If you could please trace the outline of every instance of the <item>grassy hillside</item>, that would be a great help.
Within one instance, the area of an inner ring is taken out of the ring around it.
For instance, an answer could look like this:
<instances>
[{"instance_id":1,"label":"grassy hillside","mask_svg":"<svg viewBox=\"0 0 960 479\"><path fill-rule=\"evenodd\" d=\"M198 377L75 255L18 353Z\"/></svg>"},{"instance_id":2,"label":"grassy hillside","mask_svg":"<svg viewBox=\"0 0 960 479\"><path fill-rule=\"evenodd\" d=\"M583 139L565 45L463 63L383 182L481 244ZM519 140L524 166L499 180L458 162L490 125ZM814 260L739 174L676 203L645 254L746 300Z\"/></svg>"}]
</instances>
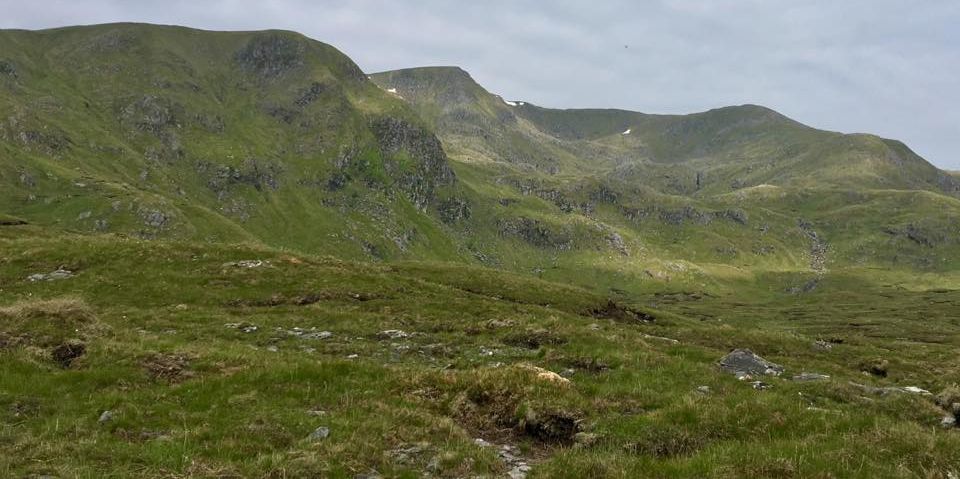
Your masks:
<instances>
[{"instance_id":1,"label":"grassy hillside","mask_svg":"<svg viewBox=\"0 0 960 479\"><path fill-rule=\"evenodd\" d=\"M783 292L784 278L730 279L736 293L689 292L638 295L627 301L526 277L450 264L410 263L377 266L256 247L134 240L107 236L35 237L21 224L16 238L0 240L0 322L0 445L0 475L79 477L354 477L359 473L396 477L500 477L524 465L532 477L813 477L944 477L960 468L956 454L960 436L938 426L945 413L936 402L955 393L959 325L952 313L960 303L956 276L933 290L899 288L893 276L829 274L822 287L800 297ZM718 369L716 361L736 347L748 348L788 368L780 378L761 376L763 391ZM27 278L61 268L72 272L63 279L32 281ZM829 378L807 381L792 379L803 372L826 374ZM941 396L904 392L907 386L923 388Z\"/></svg>"},{"instance_id":2,"label":"grassy hillside","mask_svg":"<svg viewBox=\"0 0 960 479\"><path fill-rule=\"evenodd\" d=\"M896 141L815 130L762 107L747 105L676 117L615 110L554 110L492 95L456 67L421 68L367 75L336 49L292 32L211 32L166 26L116 24L37 31L0 31L0 451L1 477L711 477L957 477L960 407L960 200L956 175L940 171ZM719 365L733 349L748 349L777 364L737 376Z\"/></svg>"},{"instance_id":3,"label":"grassy hillside","mask_svg":"<svg viewBox=\"0 0 960 479\"><path fill-rule=\"evenodd\" d=\"M748 186L769 183L781 186L923 189L955 196L960 192L960 184L947 173L935 168L899 142L868 135L847 135L812 129L764 107L749 105L722 108L689 115L654 115L614 109L550 109L523 102L507 101L486 91L461 70L454 67L426 67L378 73L371 77L377 84L410 101L421 114L430 119L454 152L472 137L486 144L493 157L488 159L514 164L530 163L551 174L586 166L594 172L605 172L605 167L648 169L678 164L690 179L686 185L653 185L661 190L685 194L722 193ZM576 165L564 164L558 150L577 155ZM542 150L528 159L520 152L525 149ZM551 159L555 162L545 167L539 164Z\"/></svg>"},{"instance_id":4,"label":"grassy hillside","mask_svg":"<svg viewBox=\"0 0 960 479\"><path fill-rule=\"evenodd\" d=\"M748 274L757 270L817 273L826 269L865 266L930 271L952 271L957 265L960 218L956 180L923 160L901 143L866 135L844 135L810 128L763 107L745 105L690 115L651 115L620 110L556 110L500 98L477 85L465 71L451 67L431 67L372 74L375 83L410 103L437 131L463 184L475 197L472 223L478 225L466 245L488 264L534 273L558 281L575 281L601 287L640 290L642 282L702 284L715 274ZM479 224L497 224L498 235L483 235Z\"/></svg>"},{"instance_id":5,"label":"grassy hillside","mask_svg":"<svg viewBox=\"0 0 960 479\"><path fill-rule=\"evenodd\" d=\"M365 260L430 259L480 264L606 289L645 290L644 281L666 289L702 283L717 270L748 269L797 271L865 265L947 271L958 254L956 180L931 166L899 143L862 135L842 135L814 130L758 106L731 107L687 116L648 115L618 110L553 110L495 97L474 82L466 72L454 67L401 70L367 77L346 57L329 46L290 32L215 32L137 24L116 24L40 31L3 31L1 35L0 124L0 211L40 228L87 233L116 232L140 237L253 243ZM895 205L901 191L923 191L935 195L896 215L886 215L878 205ZM840 231L831 225L853 211L862 213ZM783 198L768 202L772 190Z\"/></svg>"},{"instance_id":6,"label":"grassy hillside","mask_svg":"<svg viewBox=\"0 0 960 479\"><path fill-rule=\"evenodd\" d=\"M0 79L0 155L0 180L5 183L0 201L4 211L38 224L74 231L120 231L143 237L189 238L231 242L254 241L354 257L401 256L456 258L458 253L443 232L443 208L458 204L456 179L437 140L405 104L371 84L353 62L331 47L291 32L212 32L149 25L119 24L38 31L0 31L0 57L6 72Z\"/></svg>"}]
</instances>

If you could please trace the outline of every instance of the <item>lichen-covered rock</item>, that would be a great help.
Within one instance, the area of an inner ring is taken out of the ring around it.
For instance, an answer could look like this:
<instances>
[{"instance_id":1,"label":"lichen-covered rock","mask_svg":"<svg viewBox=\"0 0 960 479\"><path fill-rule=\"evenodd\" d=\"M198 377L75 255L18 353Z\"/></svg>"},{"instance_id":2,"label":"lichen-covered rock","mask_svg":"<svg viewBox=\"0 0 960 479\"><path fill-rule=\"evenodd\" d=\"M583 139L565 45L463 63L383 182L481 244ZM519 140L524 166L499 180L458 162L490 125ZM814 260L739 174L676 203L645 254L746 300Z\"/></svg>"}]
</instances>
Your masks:
<instances>
[{"instance_id":1,"label":"lichen-covered rock","mask_svg":"<svg viewBox=\"0 0 960 479\"><path fill-rule=\"evenodd\" d=\"M442 201L438 206L438 209L441 221L448 224L456 223L470 218L471 210L469 202L465 199L457 197L453 197Z\"/></svg>"},{"instance_id":2,"label":"lichen-covered rock","mask_svg":"<svg viewBox=\"0 0 960 479\"><path fill-rule=\"evenodd\" d=\"M612 232L606 236L610 247L617 251L622 256L630 256L629 251L622 237L618 232Z\"/></svg>"},{"instance_id":3,"label":"lichen-covered rock","mask_svg":"<svg viewBox=\"0 0 960 479\"><path fill-rule=\"evenodd\" d=\"M240 68L262 80L271 80L281 76L290 71L303 65L305 49L303 43L296 40L289 35L277 33L264 33L253 38L240 50L236 53L234 59Z\"/></svg>"},{"instance_id":4,"label":"lichen-covered rock","mask_svg":"<svg viewBox=\"0 0 960 479\"><path fill-rule=\"evenodd\" d=\"M18 78L18 73L16 68L13 63L8 60L0 60L0 76L10 77L14 79Z\"/></svg>"},{"instance_id":5,"label":"lichen-covered rock","mask_svg":"<svg viewBox=\"0 0 960 479\"><path fill-rule=\"evenodd\" d=\"M182 107L165 98L152 95L145 95L120 108L120 120L125 126L131 129L149 133L158 137L165 128L176 125L178 113L182 113Z\"/></svg>"},{"instance_id":6,"label":"lichen-covered rock","mask_svg":"<svg viewBox=\"0 0 960 479\"><path fill-rule=\"evenodd\" d=\"M525 217L510 219L503 219L498 222L498 231L501 237L515 237L540 248L552 248L560 250L570 250L573 246L573 242L572 235L565 231L556 231L550 228L538 220Z\"/></svg>"},{"instance_id":7,"label":"lichen-covered rock","mask_svg":"<svg viewBox=\"0 0 960 479\"><path fill-rule=\"evenodd\" d=\"M24 187L32 188L36 186L36 181L34 177L30 173L26 172L20 172L18 179L21 185L26 186Z\"/></svg>"},{"instance_id":8,"label":"lichen-covered rock","mask_svg":"<svg viewBox=\"0 0 960 479\"><path fill-rule=\"evenodd\" d=\"M782 366L766 360L747 349L736 349L720 360L719 365L725 371L739 375L745 374L750 375L769 375L778 376L784 372L785 368Z\"/></svg>"},{"instance_id":9,"label":"lichen-covered rock","mask_svg":"<svg viewBox=\"0 0 960 479\"><path fill-rule=\"evenodd\" d=\"M206 161L199 161L196 165L196 170L204 180L209 189L219 194L226 193L232 186L241 185L251 186L259 191L276 190L280 188L280 179L283 169L281 165L251 158L246 160L238 167L218 164Z\"/></svg>"},{"instance_id":10,"label":"lichen-covered rock","mask_svg":"<svg viewBox=\"0 0 960 479\"><path fill-rule=\"evenodd\" d=\"M436 191L439 187L453 185L456 180L453 170L449 166L448 159L438 139L429 131L400 119L389 117L383 117L372 122L371 129L377 140L387 174L396 180L396 184L416 207L423 210L436 199ZM403 161L405 156L411 161Z\"/></svg>"},{"instance_id":11,"label":"lichen-covered rock","mask_svg":"<svg viewBox=\"0 0 960 479\"><path fill-rule=\"evenodd\" d=\"M688 223L692 223L700 225L708 225L717 220L727 220L742 225L747 225L748 217L744 211L737 209L714 211L705 211L689 206L677 209L672 209L660 207L649 207L641 208L621 207L621 213L628 219L634 222L639 222L648 218L656 218L663 223L678 226Z\"/></svg>"},{"instance_id":12,"label":"lichen-covered rock","mask_svg":"<svg viewBox=\"0 0 960 479\"><path fill-rule=\"evenodd\" d=\"M156 208L142 206L138 209L137 213L145 226L158 230L163 230L167 228L172 221L172 214Z\"/></svg>"},{"instance_id":13,"label":"lichen-covered rock","mask_svg":"<svg viewBox=\"0 0 960 479\"><path fill-rule=\"evenodd\" d=\"M306 107L317 100L328 88L323 84L318 82L314 82L308 87L300 92L298 97L294 102L295 105L302 108Z\"/></svg>"}]
</instances>

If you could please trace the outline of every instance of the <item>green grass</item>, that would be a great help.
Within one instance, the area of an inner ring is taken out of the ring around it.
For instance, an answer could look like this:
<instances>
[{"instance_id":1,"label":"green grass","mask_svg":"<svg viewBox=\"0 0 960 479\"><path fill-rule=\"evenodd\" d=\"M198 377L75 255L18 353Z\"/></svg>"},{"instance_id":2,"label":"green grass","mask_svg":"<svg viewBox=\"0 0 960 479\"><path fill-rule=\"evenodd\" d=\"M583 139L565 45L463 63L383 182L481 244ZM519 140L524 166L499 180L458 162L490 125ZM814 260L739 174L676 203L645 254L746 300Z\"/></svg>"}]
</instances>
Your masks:
<instances>
[{"instance_id":1,"label":"green grass","mask_svg":"<svg viewBox=\"0 0 960 479\"><path fill-rule=\"evenodd\" d=\"M736 293L640 294L616 300L655 315L654 323L620 322L587 314L609 299L596 292L495 271L437 263L362 264L262 248L140 241L106 236L8 239L0 241L3 331L53 339L8 345L0 353L0 441L7 452L0 461L1 475L55 474L64 477L233 477L304 476L349 477L374 470L387 477L419 477L425 470L441 477L505 474L505 467L491 450L474 445L474 437L517 446L533 466L532 477L738 477L749 476L940 477L960 467L955 454L960 435L938 428L941 413L930 398L914 395L871 396L848 384L917 386L938 392L956 382L960 325L952 315L960 301L959 291L891 288L862 271L828 274L815 292L796 297L762 285L785 281L771 278L727 286ZM748 347L789 369L783 379L765 379L773 388L759 392L717 369L715 362L733 347ZM527 412L575 418L583 431L598 436L591 445L548 441L526 425ZM87 351L65 369L50 360L50 348L64 340L83 341ZM26 282L27 275L61 266L74 271L73 278L48 282ZM569 386L540 380L524 364L559 372L573 368ZM43 335L37 332L75 314L92 326ZM890 361L887 378L864 377L859 365L879 357ZM826 382L795 382L785 379L802 371L830 374ZM329 339L309 339L285 333L295 328L334 333ZM817 338L844 340L826 352L811 348ZM269 262L258 268L241 268L225 264L247 258ZM318 426L330 427L330 437L315 443L306 438ZM382 340L379 331L401 329L410 337ZM420 451L399 462L395 452L413 445ZM97 423L104 409L114 412L113 420Z\"/></svg>"},{"instance_id":2,"label":"green grass","mask_svg":"<svg viewBox=\"0 0 960 479\"><path fill-rule=\"evenodd\" d=\"M648 115L618 110L560 110L506 104L456 68L413 69L365 76L344 54L292 32L206 32L175 27L119 24L37 31L0 31L0 202L0 477L349 477L376 473L386 477L503 477L511 467L475 439L516 447L536 477L952 477L960 472L958 431L939 426L945 412L931 395L876 393L868 388L917 386L936 393L957 388L960 339L960 210L955 181L894 140L817 131L761 107L742 106L683 116ZM718 370L717 360L734 348L749 348L788 369L763 391ZM74 272L67 280L30 281L28 277L62 268ZM801 371L828 374L828 381L791 381ZM330 437L313 442L308 435L323 425Z\"/></svg>"}]
</instances>

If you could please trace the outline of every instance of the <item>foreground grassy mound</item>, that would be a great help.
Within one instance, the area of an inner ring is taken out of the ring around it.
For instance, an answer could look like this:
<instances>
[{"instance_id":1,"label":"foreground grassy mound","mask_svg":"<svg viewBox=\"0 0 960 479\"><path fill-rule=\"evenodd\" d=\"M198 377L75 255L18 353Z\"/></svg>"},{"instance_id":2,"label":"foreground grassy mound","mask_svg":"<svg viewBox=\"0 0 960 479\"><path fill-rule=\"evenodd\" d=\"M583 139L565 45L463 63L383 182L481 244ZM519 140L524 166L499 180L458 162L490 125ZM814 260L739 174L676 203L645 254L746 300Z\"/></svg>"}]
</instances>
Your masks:
<instances>
[{"instance_id":1,"label":"foreground grassy mound","mask_svg":"<svg viewBox=\"0 0 960 479\"><path fill-rule=\"evenodd\" d=\"M114 237L43 238L0 239L0 330L9 340L0 345L0 475L79 477L352 477L363 473L394 477L496 477L529 470L529 477L944 477L960 468L958 430L941 426L960 363L954 352L960 346L957 289L910 287L853 270L825 275L815 288L797 294L784 291L793 278L766 278L725 291L659 291L621 298L491 270L429 263L362 264L263 248L141 241ZM787 369L781 377L759 376L742 381L718 368L717 361L734 348L747 348ZM63 362L55 352L60 345L73 344L75 357Z\"/></svg>"}]
</instances>

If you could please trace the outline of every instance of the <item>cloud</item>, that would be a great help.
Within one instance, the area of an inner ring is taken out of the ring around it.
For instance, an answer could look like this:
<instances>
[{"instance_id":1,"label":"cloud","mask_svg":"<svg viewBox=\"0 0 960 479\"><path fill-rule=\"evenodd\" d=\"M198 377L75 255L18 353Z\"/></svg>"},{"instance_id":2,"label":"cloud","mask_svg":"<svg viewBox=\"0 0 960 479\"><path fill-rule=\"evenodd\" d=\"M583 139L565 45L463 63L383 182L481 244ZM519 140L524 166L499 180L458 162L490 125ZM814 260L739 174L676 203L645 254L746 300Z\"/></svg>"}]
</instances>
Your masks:
<instances>
[{"instance_id":1,"label":"cloud","mask_svg":"<svg viewBox=\"0 0 960 479\"><path fill-rule=\"evenodd\" d=\"M467 70L487 88L503 96L555 107L617 107L651 112L682 113L741 103L763 104L814 127L850 132L868 132L901 139L938 166L960 170L960 89L956 88L960 57L960 1L931 0L909 4L895 0L812 0L800 2L781 0L609 0L605 2L509 0L492 0L481 2L354 0L205 1L39 0L0 0L0 28L43 28L75 24L134 21L175 24L212 29L291 29L340 48L368 71L427 65L458 65Z\"/></svg>"}]
</instances>

